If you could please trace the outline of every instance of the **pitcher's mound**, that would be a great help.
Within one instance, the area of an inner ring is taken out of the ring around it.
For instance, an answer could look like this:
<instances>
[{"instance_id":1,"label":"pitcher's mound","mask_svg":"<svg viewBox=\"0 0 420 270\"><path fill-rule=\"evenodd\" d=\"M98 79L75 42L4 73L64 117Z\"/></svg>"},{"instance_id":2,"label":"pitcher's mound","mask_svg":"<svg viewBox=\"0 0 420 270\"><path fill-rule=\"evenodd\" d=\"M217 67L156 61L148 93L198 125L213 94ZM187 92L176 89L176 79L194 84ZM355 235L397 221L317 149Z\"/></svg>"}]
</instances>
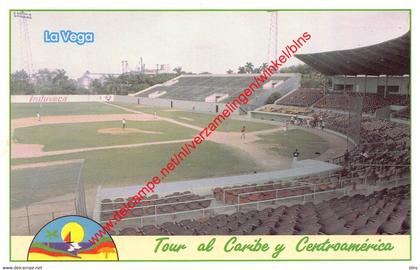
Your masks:
<instances>
[{"instance_id":1,"label":"pitcher's mound","mask_svg":"<svg viewBox=\"0 0 420 270\"><path fill-rule=\"evenodd\" d=\"M103 129L100 129L96 131L101 134L121 135L136 133L155 134L162 134L162 132L158 132L152 131L142 130L134 128L124 128L126 129L120 128L107 128Z\"/></svg>"}]
</instances>

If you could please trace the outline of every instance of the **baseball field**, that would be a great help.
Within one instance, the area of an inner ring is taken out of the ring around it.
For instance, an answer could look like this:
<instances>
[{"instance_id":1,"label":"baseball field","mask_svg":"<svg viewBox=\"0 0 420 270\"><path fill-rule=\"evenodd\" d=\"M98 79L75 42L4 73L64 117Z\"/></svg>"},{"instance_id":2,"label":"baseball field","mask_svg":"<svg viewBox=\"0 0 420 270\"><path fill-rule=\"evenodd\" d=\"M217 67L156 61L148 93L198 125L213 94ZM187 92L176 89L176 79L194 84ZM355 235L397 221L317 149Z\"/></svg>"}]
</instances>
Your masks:
<instances>
[{"instance_id":1,"label":"baseball field","mask_svg":"<svg viewBox=\"0 0 420 270\"><path fill-rule=\"evenodd\" d=\"M11 206L14 211L21 211L22 207L63 198L74 191L77 179L81 178L84 183L89 215L98 186L107 187L122 187L130 185L139 185L157 173L179 146L193 138L203 126L207 126L215 116L210 114L143 106L130 104L94 103L56 103L52 104L12 104L11 115L12 132L11 165ZM253 172L289 168L291 164L291 154L297 147L303 158L327 159L342 151L342 144L331 135L299 128L286 130L282 123L259 121L236 117L225 121L210 140L206 141L164 181L174 181L241 174ZM246 139L240 140L242 126L246 126ZM126 119L126 127L122 126L122 119Z\"/></svg>"}]
</instances>

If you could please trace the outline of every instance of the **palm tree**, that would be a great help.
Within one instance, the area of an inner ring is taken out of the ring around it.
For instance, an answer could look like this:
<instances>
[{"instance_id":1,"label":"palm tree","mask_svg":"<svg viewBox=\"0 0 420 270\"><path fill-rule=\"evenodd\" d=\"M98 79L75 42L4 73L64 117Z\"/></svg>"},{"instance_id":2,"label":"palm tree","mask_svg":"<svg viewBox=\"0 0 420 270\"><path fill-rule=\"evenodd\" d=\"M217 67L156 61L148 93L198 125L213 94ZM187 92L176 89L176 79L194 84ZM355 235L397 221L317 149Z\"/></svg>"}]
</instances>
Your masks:
<instances>
[{"instance_id":1,"label":"palm tree","mask_svg":"<svg viewBox=\"0 0 420 270\"><path fill-rule=\"evenodd\" d=\"M109 247L103 247L99 249L98 252L100 253L104 253L105 255L105 259L108 259L108 255L111 253L116 253L114 249L115 248Z\"/></svg>"},{"instance_id":2,"label":"palm tree","mask_svg":"<svg viewBox=\"0 0 420 270\"><path fill-rule=\"evenodd\" d=\"M63 69L56 69L54 73L54 75L53 80L52 78L54 84L55 84L59 83L58 84L63 81L68 80L68 76L66 75L66 71Z\"/></svg>"},{"instance_id":3,"label":"palm tree","mask_svg":"<svg viewBox=\"0 0 420 270\"><path fill-rule=\"evenodd\" d=\"M269 64L268 66L268 63L264 62L265 63L261 63L263 64L259 67L260 71L261 71L268 68Z\"/></svg>"},{"instance_id":4,"label":"palm tree","mask_svg":"<svg viewBox=\"0 0 420 270\"><path fill-rule=\"evenodd\" d=\"M48 240L48 247L50 247L50 243L52 239L57 238L58 238L58 231L56 230L52 231L48 230L46 232L46 236L45 236Z\"/></svg>"},{"instance_id":5,"label":"palm tree","mask_svg":"<svg viewBox=\"0 0 420 270\"><path fill-rule=\"evenodd\" d=\"M179 75L183 73L182 68L183 67L177 67L173 69L174 73L175 71L177 75Z\"/></svg>"},{"instance_id":6,"label":"palm tree","mask_svg":"<svg viewBox=\"0 0 420 270\"><path fill-rule=\"evenodd\" d=\"M66 71L63 69L57 69L52 72L51 73L51 80L52 84L53 94L61 94L56 92L58 89L61 93L63 85L65 85L68 80L68 76L66 75Z\"/></svg>"},{"instance_id":7,"label":"palm tree","mask_svg":"<svg viewBox=\"0 0 420 270\"><path fill-rule=\"evenodd\" d=\"M246 62L245 67L247 73L253 73L254 71L254 65L250 62Z\"/></svg>"},{"instance_id":8,"label":"palm tree","mask_svg":"<svg viewBox=\"0 0 420 270\"><path fill-rule=\"evenodd\" d=\"M104 81L104 86L110 91L107 91L111 94L116 94L120 91L120 87L121 81L119 78L112 75L106 75Z\"/></svg>"},{"instance_id":9,"label":"palm tree","mask_svg":"<svg viewBox=\"0 0 420 270\"><path fill-rule=\"evenodd\" d=\"M238 66L238 73L241 74L245 74L246 72L246 68L244 66L240 66L239 68Z\"/></svg>"}]
</instances>

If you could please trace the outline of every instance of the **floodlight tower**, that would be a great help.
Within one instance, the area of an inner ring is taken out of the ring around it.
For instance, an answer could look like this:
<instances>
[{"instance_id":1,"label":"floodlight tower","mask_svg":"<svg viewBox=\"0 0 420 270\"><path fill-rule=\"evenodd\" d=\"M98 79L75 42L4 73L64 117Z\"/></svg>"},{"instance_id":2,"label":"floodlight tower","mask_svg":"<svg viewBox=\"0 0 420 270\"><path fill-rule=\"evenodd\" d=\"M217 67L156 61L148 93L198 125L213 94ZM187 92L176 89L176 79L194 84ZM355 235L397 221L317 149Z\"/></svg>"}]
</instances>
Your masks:
<instances>
[{"instance_id":1,"label":"floodlight tower","mask_svg":"<svg viewBox=\"0 0 420 270\"><path fill-rule=\"evenodd\" d=\"M276 11L269 11L270 17L269 31L268 42L268 54L267 52L268 58L268 63L273 59L277 58L278 56L278 12Z\"/></svg>"},{"instance_id":2,"label":"floodlight tower","mask_svg":"<svg viewBox=\"0 0 420 270\"><path fill-rule=\"evenodd\" d=\"M19 26L19 43L17 47L18 49L17 54L20 55L20 68L24 70L31 76L33 73L33 67L31 47L31 43L29 31L28 26L28 21L32 19L31 13L26 11L15 11L12 16L18 20Z\"/></svg>"}]
</instances>

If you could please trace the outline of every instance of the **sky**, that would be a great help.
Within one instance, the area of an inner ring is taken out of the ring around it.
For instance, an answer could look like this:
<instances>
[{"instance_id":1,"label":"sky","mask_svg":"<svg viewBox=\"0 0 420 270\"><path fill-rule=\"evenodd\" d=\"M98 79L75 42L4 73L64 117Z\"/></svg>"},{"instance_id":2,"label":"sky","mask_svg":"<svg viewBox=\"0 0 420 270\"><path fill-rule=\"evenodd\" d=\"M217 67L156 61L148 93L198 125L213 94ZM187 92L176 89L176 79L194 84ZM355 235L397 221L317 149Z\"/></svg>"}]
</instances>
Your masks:
<instances>
[{"instance_id":1,"label":"sky","mask_svg":"<svg viewBox=\"0 0 420 270\"><path fill-rule=\"evenodd\" d=\"M65 69L70 77L76 79L82 76L85 71L101 73L121 73L121 60L127 60L131 70L135 70L141 57L147 68L155 68L157 64L169 64L172 69L180 65L187 72L210 72L216 74L224 74L229 68L236 72L238 67L252 61L257 67L262 63L274 59L273 42L269 42L271 13L263 11L240 12L236 11L198 12L151 12L133 11L125 12L49 11L32 11L32 19L27 22L28 35L25 39L25 28L18 18L12 18L12 71L27 67L31 62L34 70L42 68L54 69L59 68ZM307 31L312 37L298 53L309 53L354 48L370 45L401 36L409 30L409 13L405 11L397 12L383 11L379 12L365 11L305 11L278 11L278 46L280 50ZM43 35L45 30L51 31L70 30L76 32L94 32L95 38L94 43L79 45L72 43L44 43ZM292 59L287 65L302 63L298 59ZM25 52L31 52L31 57L25 57Z\"/></svg>"}]
</instances>

